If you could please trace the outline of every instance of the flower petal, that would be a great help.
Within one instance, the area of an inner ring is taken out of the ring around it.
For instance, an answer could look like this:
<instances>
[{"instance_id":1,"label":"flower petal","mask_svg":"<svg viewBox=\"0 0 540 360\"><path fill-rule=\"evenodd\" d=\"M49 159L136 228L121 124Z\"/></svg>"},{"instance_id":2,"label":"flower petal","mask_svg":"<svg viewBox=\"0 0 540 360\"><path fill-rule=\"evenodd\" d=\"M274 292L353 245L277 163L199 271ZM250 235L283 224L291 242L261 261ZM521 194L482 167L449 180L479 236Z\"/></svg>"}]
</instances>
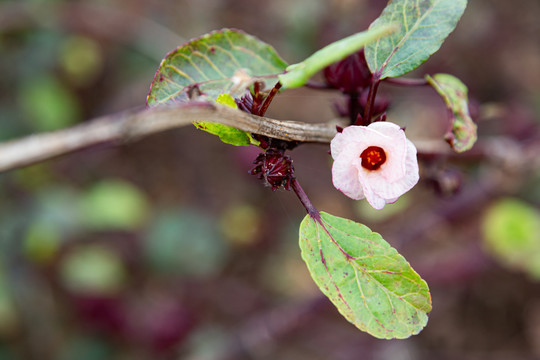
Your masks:
<instances>
[{"instance_id":1,"label":"flower petal","mask_svg":"<svg viewBox=\"0 0 540 360\"><path fill-rule=\"evenodd\" d=\"M386 204L386 200L381 197L372 191L373 190L368 187L363 187L365 196L369 204L374 208L378 210L379 210L383 209Z\"/></svg>"},{"instance_id":2,"label":"flower petal","mask_svg":"<svg viewBox=\"0 0 540 360\"><path fill-rule=\"evenodd\" d=\"M382 181L371 176L367 180L373 192L386 199L392 199L397 198L415 186L419 179L419 171L416 153L416 149L412 143L407 139L407 150L404 164L405 168L405 173L403 177L398 180L393 182L387 181Z\"/></svg>"},{"instance_id":3,"label":"flower petal","mask_svg":"<svg viewBox=\"0 0 540 360\"><path fill-rule=\"evenodd\" d=\"M368 128L376 131L384 135L391 137L396 136L396 134L400 133L404 132L403 131L399 125L390 122L380 121L379 122L375 122L369 125Z\"/></svg>"},{"instance_id":4,"label":"flower petal","mask_svg":"<svg viewBox=\"0 0 540 360\"><path fill-rule=\"evenodd\" d=\"M336 134L330 145L331 147L331 154L334 160L341 154L345 146L349 145L353 142L362 142L368 135L368 131L366 127L362 126L350 126L343 129L342 133Z\"/></svg>"},{"instance_id":5,"label":"flower petal","mask_svg":"<svg viewBox=\"0 0 540 360\"><path fill-rule=\"evenodd\" d=\"M340 157L335 160L332 169L332 180L335 187L349 197L356 200L363 199L364 195L361 185L358 178L358 171L356 167L352 165L355 155L351 150L350 152L342 152Z\"/></svg>"}]
</instances>

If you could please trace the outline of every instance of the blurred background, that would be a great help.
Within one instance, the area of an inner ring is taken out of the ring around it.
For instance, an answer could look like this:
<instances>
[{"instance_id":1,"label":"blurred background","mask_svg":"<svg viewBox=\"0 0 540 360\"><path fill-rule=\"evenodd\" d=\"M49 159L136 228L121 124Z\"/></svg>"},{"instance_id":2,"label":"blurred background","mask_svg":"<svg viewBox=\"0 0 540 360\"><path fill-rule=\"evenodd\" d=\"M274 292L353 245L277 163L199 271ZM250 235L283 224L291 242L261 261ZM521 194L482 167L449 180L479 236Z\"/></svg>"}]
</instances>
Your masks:
<instances>
[{"instance_id":1,"label":"blurred background","mask_svg":"<svg viewBox=\"0 0 540 360\"><path fill-rule=\"evenodd\" d=\"M422 77L424 73L448 72L462 79L469 87L472 113L479 126L480 139L474 149L461 155L421 154L421 182L411 192L379 213L370 209L365 201L353 202L332 187L328 146L305 144L292 152L297 176L314 204L321 210L367 224L398 249L429 284L434 299L429 324L420 335L397 341L377 340L348 324L315 286L299 254L297 230L305 212L293 193L266 189L258 179L247 174L258 150L228 146L212 136L190 127L158 134L125 146L101 146L0 175L0 359L190 359L297 359L540 359L540 164L536 156L540 151L540 1L472 0L457 28L439 51L410 76ZM166 53L191 38L224 27L240 28L273 45L288 63L298 62L327 43L365 29L387 4L381 0L278 0L262 2L243 0L105 0L0 1L0 141L62 128L102 115L143 106L153 75ZM379 92L391 101L388 119L407 127L407 135L418 144L440 142L448 124L443 102L432 89L382 86ZM299 89L279 95L266 115L280 119L319 122L334 118L333 104L341 98L336 92Z\"/></svg>"}]
</instances>

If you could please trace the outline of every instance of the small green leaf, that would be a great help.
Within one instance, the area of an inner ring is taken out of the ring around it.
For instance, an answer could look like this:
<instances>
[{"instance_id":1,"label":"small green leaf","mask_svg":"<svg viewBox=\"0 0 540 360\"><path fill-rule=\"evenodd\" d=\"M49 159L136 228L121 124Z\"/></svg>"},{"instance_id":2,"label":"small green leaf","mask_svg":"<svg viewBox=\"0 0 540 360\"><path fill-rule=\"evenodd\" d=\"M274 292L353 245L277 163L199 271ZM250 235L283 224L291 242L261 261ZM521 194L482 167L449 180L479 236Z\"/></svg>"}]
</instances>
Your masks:
<instances>
[{"instance_id":1,"label":"small green leaf","mask_svg":"<svg viewBox=\"0 0 540 360\"><path fill-rule=\"evenodd\" d=\"M284 88L296 88L304 85L314 74L328 66L347 57L363 48L365 45L375 41L397 30L397 26L390 24L385 25L355 34L330 44L316 52L300 63L294 64L289 66L285 74L279 75L279 79Z\"/></svg>"},{"instance_id":2,"label":"small green leaf","mask_svg":"<svg viewBox=\"0 0 540 360\"><path fill-rule=\"evenodd\" d=\"M451 128L445 138L455 151L459 152L463 152L472 148L477 139L477 126L473 121L469 113L468 102L468 89L460 80L453 76L448 74L436 74L432 76L426 75L427 80L442 97L450 111L451 117Z\"/></svg>"},{"instance_id":3,"label":"small green leaf","mask_svg":"<svg viewBox=\"0 0 540 360\"><path fill-rule=\"evenodd\" d=\"M193 124L198 128L211 134L219 136L220 140L225 143L237 146L259 145L259 142L252 137L248 132L229 126L217 123L207 122L197 122ZM228 94L220 94L215 101L217 103L234 108L238 108L233 98Z\"/></svg>"},{"instance_id":4,"label":"small green leaf","mask_svg":"<svg viewBox=\"0 0 540 360\"><path fill-rule=\"evenodd\" d=\"M216 98L215 102L229 107L237 109L238 108L236 103L234 99L231 95L227 94L221 94Z\"/></svg>"},{"instance_id":5,"label":"small green leaf","mask_svg":"<svg viewBox=\"0 0 540 360\"><path fill-rule=\"evenodd\" d=\"M237 90L243 93L244 89L234 89L238 86L233 78L239 71L265 83L266 88L273 86L277 79L277 74L282 73L287 65L279 56L272 47L252 36L238 30L225 29L212 32L182 45L167 55L161 63L153 80L147 100L148 106L154 106L159 104L185 102L190 100L191 93L200 94L205 100L214 100L221 94L229 94Z\"/></svg>"},{"instance_id":6,"label":"small green leaf","mask_svg":"<svg viewBox=\"0 0 540 360\"><path fill-rule=\"evenodd\" d=\"M416 68L424 62L434 53L438 50L445 39L455 28L467 5L467 0L391 0L379 17L371 24L370 28L378 27L387 24L393 24L397 23L401 25L400 29L391 36L382 38L366 46L365 53L366 59L370 68L373 73L379 73L381 79L400 76Z\"/></svg>"},{"instance_id":7,"label":"small green leaf","mask_svg":"<svg viewBox=\"0 0 540 360\"><path fill-rule=\"evenodd\" d=\"M495 259L508 268L518 270L524 271L536 280L540 280L540 243L537 236L540 232L540 214L538 210L532 206L518 199L510 198L503 198L491 206L484 215L482 223L483 236L486 249Z\"/></svg>"},{"instance_id":8,"label":"small green leaf","mask_svg":"<svg viewBox=\"0 0 540 360\"><path fill-rule=\"evenodd\" d=\"M315 282L321 290L334 304L343 316L361 330L365 331L378 338L406 338L420 332L428 321L427 313L431 310L431 298L427 284L410 266L407 261L378 234L361 224L325 213L321 213L319 218L305 217L300 227L300 246L303 258Z\"/></svg>"}]
</instances>

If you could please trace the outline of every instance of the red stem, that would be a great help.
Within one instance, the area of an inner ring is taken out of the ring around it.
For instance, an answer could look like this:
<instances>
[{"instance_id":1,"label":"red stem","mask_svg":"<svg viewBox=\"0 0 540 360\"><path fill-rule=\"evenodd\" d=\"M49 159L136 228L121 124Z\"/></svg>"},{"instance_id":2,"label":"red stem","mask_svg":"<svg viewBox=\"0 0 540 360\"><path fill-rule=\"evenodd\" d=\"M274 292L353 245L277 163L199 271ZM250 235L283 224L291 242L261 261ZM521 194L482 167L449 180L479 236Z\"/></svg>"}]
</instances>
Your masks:
<instances>
[{"instance_id":1,"label":"red stem","mask_svg":"<svg viewBox=\"0 0 540 360\"><path fill-rule=\"evenodd\" d=\"M302 188L296 178L292 178L292 184L291 182L292 188L305 208L309 216L314 219L320 222L320 213L314 206L309 199L307 195Z\"/></svg>"},{"instance_id":2,"label":"red stem","mask_svg":"<svg viewBox=\"0 0 540 360\"><path fill-rule=\"evenodd\" d=\"M361 125L356 123L357 121L359 112L361 111L358 96L358 92L354 91L350 93L345 94L349 97L349 110L350 124L359 125Z\"/></svg>"},{"instance_id":3,"label":"red stem","mask_svg":"<svg viewBox=\"0 0 540 360\"><path fill-rule=\"evenodd\" d=\"M278 92L279 90L282 86L282 84L278 81L272 89L269 94L264 100L258 112L259 117L260 116L264 116L265 113L273 99Z\"/></svg>"},{"instance_id":4,"label":"red stem","mask_svg":"<svg viewBox=\"0 0 540 360\"><path fill-rule=\"evenodd\" d=\"M379 84L380 84L380 74L376 73L373 76L372 81L370 85L367 102L364 113L364 121L367 125L371 123L371 119L374 106L375 99Z\"/></svg>"},{"instance_id":5,"label":"red stem","mask_svg":"<svg viewBox=\"0 0 540 360\"><path fill-rule=\"evenodd\" d=\"M254 115L258 115L259 111L259 107L260 89L260 84L257 80L254 84L253 104L252 105L252 112Z\"/></svg>"}]
</instances>

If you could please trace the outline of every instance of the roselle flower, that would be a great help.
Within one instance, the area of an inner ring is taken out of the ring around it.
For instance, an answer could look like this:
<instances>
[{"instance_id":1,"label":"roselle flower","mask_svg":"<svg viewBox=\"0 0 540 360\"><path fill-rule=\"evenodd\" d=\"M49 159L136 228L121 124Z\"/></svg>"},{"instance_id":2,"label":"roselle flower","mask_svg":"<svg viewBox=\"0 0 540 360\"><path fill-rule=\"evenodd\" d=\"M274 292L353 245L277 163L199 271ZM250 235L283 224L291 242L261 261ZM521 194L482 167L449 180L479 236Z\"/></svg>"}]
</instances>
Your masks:
<instances>
[{"instance_id":1,"label":"roselle flower","mask_svg":"<svg viewBox=\"0 0 540 360\"><path fill-rule=\"evenodd\" d=\"M386 204L395 202L402 195L413 187L419 181L419 172L415 146L406 137L404 132L398 125L388 122L376 122L366 126L351 126L344 128L342 132L337 134L331 142L331 152L334 162L332 169L332 177L334 186L348 197L357 200L365 198L376 209L382 209Z\"/></svg>"}]
</instances>

